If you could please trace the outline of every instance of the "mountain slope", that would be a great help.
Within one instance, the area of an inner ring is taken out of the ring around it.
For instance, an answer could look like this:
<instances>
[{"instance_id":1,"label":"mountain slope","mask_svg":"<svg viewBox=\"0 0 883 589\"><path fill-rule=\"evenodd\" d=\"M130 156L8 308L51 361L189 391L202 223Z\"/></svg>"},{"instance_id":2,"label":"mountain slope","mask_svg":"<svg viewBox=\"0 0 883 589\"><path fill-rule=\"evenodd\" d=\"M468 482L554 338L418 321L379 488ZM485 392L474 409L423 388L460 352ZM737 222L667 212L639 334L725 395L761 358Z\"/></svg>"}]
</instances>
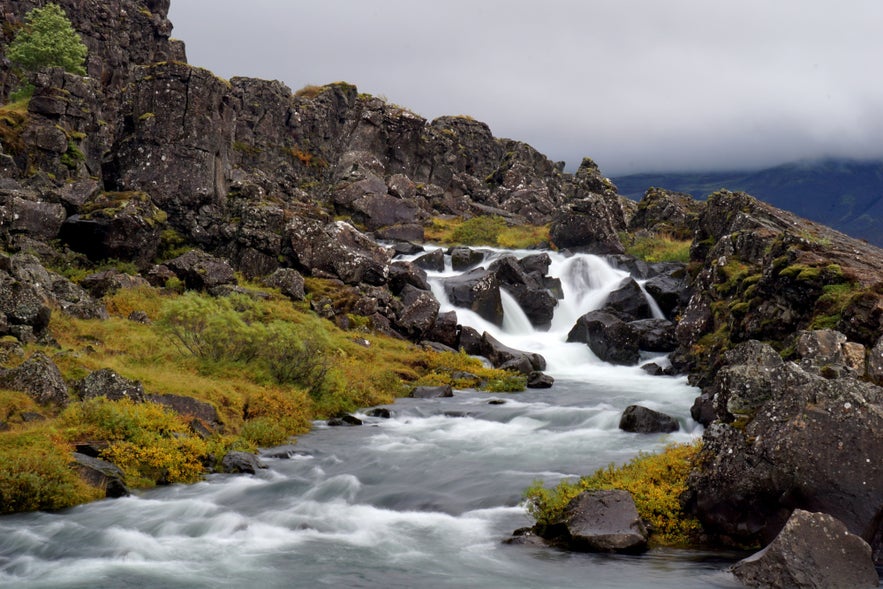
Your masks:
<instances>
[{"instance_id":1,"label":"mountain slope","mask_svg":"<svg viewBox=\"0 0 883 589\"><path fill-rule=\"evenodd\" d=\"M883 247L883 161L864 162L847 160L828 159L817 161L786 164L758 171L687 173L650 173L625 176L613 179L621 193L638 201L649 186L656 186L691 194L698 199L722 188L747 192L777 207L785 209L808 219L825 224L849 235Z\"/></svg>"}]
</instances>

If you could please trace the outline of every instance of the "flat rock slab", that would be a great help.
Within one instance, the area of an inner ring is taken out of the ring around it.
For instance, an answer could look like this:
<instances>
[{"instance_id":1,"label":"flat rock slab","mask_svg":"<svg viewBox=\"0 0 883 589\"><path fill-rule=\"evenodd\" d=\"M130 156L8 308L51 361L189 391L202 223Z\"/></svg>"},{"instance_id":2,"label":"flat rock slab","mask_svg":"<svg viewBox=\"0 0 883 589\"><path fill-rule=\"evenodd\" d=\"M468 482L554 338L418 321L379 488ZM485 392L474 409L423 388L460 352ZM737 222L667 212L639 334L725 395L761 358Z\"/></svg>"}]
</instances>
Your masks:
<instances>
[{"instance_id":1,"label":"flat rock slab","mask_svg":"<svg viewBox=\"0 0 883 589\"><path fill-rule=\"evenodd\" d=\"M834 517L823 513L813 513L796 509L780 533L765 549L735 564L731 570L742 583L749 587L808 589L854 589L878 587L879 579L874 566L870 546L860 537L849 533L845 525Z\"/></svg>"}]
</instances>

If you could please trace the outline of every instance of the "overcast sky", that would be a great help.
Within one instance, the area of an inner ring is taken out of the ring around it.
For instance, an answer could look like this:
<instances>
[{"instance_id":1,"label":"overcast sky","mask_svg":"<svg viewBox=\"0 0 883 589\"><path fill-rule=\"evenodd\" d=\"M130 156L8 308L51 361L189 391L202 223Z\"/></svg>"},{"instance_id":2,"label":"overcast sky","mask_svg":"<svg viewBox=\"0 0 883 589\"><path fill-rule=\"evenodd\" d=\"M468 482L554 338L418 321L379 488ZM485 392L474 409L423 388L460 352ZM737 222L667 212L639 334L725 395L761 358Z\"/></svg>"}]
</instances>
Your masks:
<instances>
[{"instance_id":1,"label":"overcast sky","mask_svg":"<svg viewBox=\"0 0 883 589\"><path fill-rule=\"evenodd\" d=\"M467 114L487 123L495 135L525 141L572 170L585 155L593 158L610 177L633 172L749 168L821 156L883 157L883 1L879 0L445 0L247 0L172 0L173 37L185 40L189 62L227 78L239 75L281 80L295 90L303 86L344 80L431 119L444 114Z\"/></svg>"}]
</instances>

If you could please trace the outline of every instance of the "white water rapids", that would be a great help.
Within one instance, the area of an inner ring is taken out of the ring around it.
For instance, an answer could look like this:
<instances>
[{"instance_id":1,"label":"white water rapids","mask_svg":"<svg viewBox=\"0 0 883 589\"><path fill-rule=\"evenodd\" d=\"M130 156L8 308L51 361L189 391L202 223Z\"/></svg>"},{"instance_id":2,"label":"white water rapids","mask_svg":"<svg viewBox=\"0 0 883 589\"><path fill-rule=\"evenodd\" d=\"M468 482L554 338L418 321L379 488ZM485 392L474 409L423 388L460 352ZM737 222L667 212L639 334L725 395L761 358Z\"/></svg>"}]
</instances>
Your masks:
<instances>
[{"instance_id":1,"label":"white water rapids","mask_svg":"<svg viewBox=\"0 0 883 589\"><path fill-rule=\"evenodd\" d=\"M549 332L535 331L511 297L504 296L505 324L501 330L464 309L456 309L460 322L491 334L510 347L542 353L556 382L552 389L505 395L459 390L452 399L403 399L388 407L394 417L382 419L359 414L366 422L363 427L333 428L320 424L290 449L290 458L266 458L269 468L255 476L213 475L196 485L159 488L122 499L107 500L55 513L20 514L0 518L0 587L64 589L134 587L184 588L369 587L388 588L481 587L627 587L682 588L739 586L722 571L734 555L682 550L655 550L640 556L581 554L501 543L514 529L532 524L520 502L523 489L538 478L552 484L672 443L692 439L699 429L689 417L689 406L697 393L683 378L650 376L637 367L617 367L600 362L584 344L566 344L564 338L579 316L602 305L608 293L626 276L597 257L580 255L567 258L553 253L549 274L561 278L564 292ZM664 436L624 433L617 428L622 409L635 402L677 417L682 431ZM437 279L451 273L430 274L444 311L449 308ZM489 405L489 399L504 399L505 405Z\"/></svg>"}]
</instances>

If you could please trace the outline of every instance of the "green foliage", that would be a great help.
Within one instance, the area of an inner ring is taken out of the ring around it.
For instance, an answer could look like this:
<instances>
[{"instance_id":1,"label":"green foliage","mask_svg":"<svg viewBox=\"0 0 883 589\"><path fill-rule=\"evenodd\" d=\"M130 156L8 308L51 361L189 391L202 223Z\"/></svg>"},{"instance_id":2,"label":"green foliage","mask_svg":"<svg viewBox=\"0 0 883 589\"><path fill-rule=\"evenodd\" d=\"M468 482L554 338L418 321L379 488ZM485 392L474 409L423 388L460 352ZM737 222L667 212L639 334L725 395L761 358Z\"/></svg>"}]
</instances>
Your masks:
<instances>
[{"instance_id":1,"label":"green foliage","mask_svg":"<svg viewBox=\"0 0 883 589\"><path fill-rule=\"evenodd\" d=\"M103 396L72 405L61 416L62 423L69 428L69 435L112 442L102 453L102 458L114 463L124 472L129 483L139 487L151 486L157 483L196 482L204 471L203 462L209 454L209 448L205 441L190 434L189 427L179 415L163 406L153 403L135 403L127 399L112 402Z\"/></svg>"},{"instance_id":2,"label":"green foliage","mask_svg":"<svg viewBox=\"0 0 883 589\"><path fill-rule=\"evenodd\" d=\"M86 485L70 466L71 450L43 432L2 432L0 436L0 514L36 510L55 510L100 498L101 492Z\"/></svg>"},{"instance_id":3,"label":"green foliage","mask_svg":"<svg viewBox=\"0 0 883 589\"><path fill-rule=\"evenodd\" d=\"M541 482L536 482L524 492L528 510L540 525L548 525L560 521L564 510L569 502L583 491L621 489L631 492L640 516L648 526L653 544L671 546L688 545L696 542L701 529L699 522L684 512L681 506L680 497L687 489L687 478L695 463L700 446L696 443L670 446L661 453L652 455L642 454L619 468L611 464L576 482L563 481L554 489L544 488Z\"/></svg>"},{"instance_id":4,"label":"green foliage","mask_svg":"<svg viewBox=\"0 0 883 589\"><path fill-rule=\"evenodd\" d=\"M637 236L623 232L619 237L626 249L627 254L651 263L664 262L678 262L687 263L690 259L690 250L692 243L692 239L679 239L674 236L659 234Z\"/></svg>"},{"instance_id":5,"label":"green foliage","mask_svg":"<svg viewBox=\"0 0 883 589\"><path fill-rule=\"evenodd\" d=\"M26 15L24 28L17 34L7 49L7 57L14 63L29 71L35 71L45 67L61 67L74 74L85 75L86 71L84 66L87 50L79 35L73 28L63 9L56 4L51 3L42 8L35 8Z\"/></svg>"},{"instance_id":6,"label":"green foliage","mask_svg":"<svg viewBox=\"0 0 883 589\"><path fill-rule=\"evenodd\" d=\"M510 225L500 216L479 216L464 220L457 218L435 218L425 230L426 240L449 244L476 245L484 245L517 249L523 249L543 244L547 244L549 239L549 225Z\"/></svg>"}]
</instances>

